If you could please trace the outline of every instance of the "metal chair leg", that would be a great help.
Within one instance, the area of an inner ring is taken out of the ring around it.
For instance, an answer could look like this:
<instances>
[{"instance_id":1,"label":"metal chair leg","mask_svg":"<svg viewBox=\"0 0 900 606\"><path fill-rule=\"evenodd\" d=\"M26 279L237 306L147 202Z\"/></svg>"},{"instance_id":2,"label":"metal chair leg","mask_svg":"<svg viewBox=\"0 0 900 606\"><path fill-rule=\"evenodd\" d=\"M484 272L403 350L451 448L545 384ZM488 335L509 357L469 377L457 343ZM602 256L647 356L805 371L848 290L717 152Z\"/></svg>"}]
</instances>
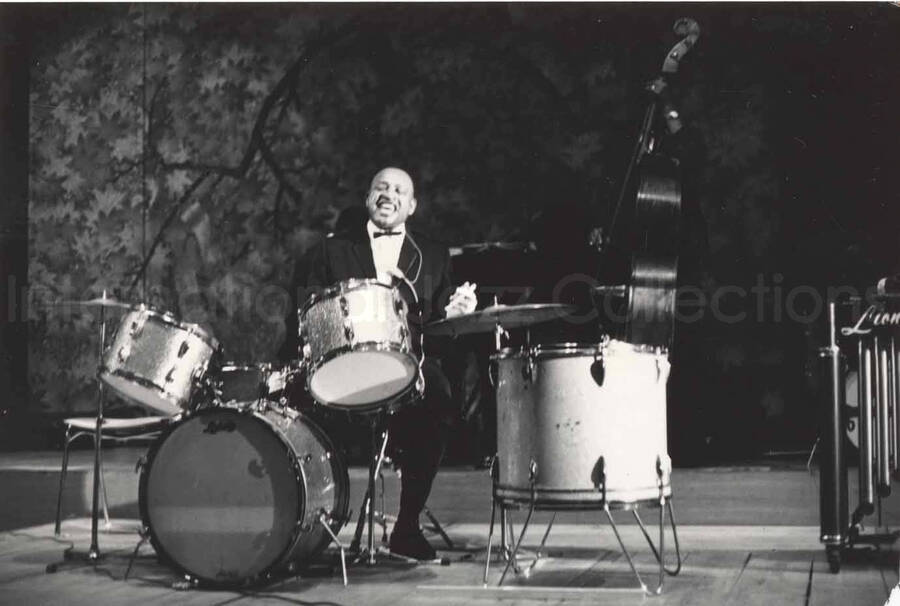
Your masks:
<instances>
[{"instance_id":1,"label":"metal chair leg","mask_svg":"<svg viewBox=\"0 0 900 606\"><path fill-rule=\"evenodd\" d=\"M70 428L67 424L65 434L63 455L61 467L57 505L55 523L55 535L58 536L61 531L61 513L62 501L68 464L68 460L70 437Z\"/></svg>"}]
</instances>

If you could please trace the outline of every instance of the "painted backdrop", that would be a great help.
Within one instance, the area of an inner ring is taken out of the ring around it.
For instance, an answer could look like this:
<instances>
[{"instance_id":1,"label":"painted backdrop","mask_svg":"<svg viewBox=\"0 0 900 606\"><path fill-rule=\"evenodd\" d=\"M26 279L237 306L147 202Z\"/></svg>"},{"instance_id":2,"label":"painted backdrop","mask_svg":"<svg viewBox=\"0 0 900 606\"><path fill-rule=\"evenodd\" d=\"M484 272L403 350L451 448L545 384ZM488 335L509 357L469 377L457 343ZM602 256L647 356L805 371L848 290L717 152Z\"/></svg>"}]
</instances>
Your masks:
<instances>
[{"instance_id":1,"label":"painted backdrop","mask_svg":"<svg viewBox=\"0 0 900 606\"><path fill-rule=\"evenodd\" d=\"M386 163L407 167L416 179L420 203L416 226L452 244L493 240L550 240L563 247L609 219L645 104L643 85L658 74L665 53L679 39L670 32L680 6L524 5L113 5L53 6L39 31L31 62L30 367L33 409L53 414L89 411L94 406L92 378L97 362L96 308L53 305L57 301L98 297L103 290L128 301L142 301L210 327L234 361L272 361L283 339L286 297L295 259L333 226L342 209L359 205L371 174ZM881 126L898 119L880 108L891 62L859 62L847 48L885 58L897 44L887 6L821 12L808 7L701 7L695 15L704 31L671 87L685 125L684 155L691 205L706 226L708 254L691 278L705 290L779 276L784 283L823 284L876 272L885 228L860 211L880 194L897 191L886 176L868 181L891 144L877 135L850 154L837 154L838 144L853 140L857 127L844 120L866 108ZM750 323L692 327L696 364L708 364L701 374L745 368L749 387L731 395L765 415L782 413L797 383L759 386L752 378L761 367L784 368L803 353L802 329ZM723 393L742 383L723 379Z\"/></svg>"}]
</instances>

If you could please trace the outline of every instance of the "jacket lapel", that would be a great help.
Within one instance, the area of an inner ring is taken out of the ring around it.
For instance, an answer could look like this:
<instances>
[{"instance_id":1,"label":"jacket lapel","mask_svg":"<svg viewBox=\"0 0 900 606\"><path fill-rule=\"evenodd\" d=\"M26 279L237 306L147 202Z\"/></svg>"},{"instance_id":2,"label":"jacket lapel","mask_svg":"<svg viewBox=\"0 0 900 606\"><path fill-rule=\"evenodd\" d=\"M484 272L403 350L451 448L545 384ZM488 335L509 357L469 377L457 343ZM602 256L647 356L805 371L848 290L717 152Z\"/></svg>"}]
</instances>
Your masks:
<instances>
[{"instance_id":1,"label":"jacket lapel","mask_svg":"<svg viewBox=\"0 0 900 606\"><path fill-rule=\"evenodd\" d=\"M398 260L398 267L411 281L415 278L417 273L421 273L420 269L421 261L419 258L419 254L416 250L411 241L409 232L407 227L407 235L404 239Z\"/></svg>"},{"instance_id":2,"label":"jacket lapel","mask_svg":"<svg viewBox=\"0 0 900 606\"><path fill-rule=\"evenodd\" d=\"M353 240L352 249L364 277L373 279L377 277L377 273L367 230L365 224L360 229L356 230L356 236Z\"/></svg>"}]
</instances>

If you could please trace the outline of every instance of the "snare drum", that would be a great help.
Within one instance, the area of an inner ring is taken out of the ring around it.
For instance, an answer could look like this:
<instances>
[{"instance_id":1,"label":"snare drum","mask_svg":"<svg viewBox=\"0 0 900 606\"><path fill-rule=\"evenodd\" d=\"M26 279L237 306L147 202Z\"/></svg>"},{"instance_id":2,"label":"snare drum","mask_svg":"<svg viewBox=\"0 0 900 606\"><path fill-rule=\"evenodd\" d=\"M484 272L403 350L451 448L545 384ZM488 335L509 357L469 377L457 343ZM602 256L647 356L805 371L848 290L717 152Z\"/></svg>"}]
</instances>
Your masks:
<instances>
[{"instance_id":1,"label":"snare drum","mask_svg":"<svg viewBox=\"0 0 900 606\"><path fill-rule=\"evenodd\" d=\"M304 360L307 366L307 387L312 397L321 404L349 410L365 411L381 407L392 402L412 389L418 377L418 362L412 350L407 319L407 305L396 289L372 279L343 281L328 289L320 296L313 296L299 312L300 338L304 344Z\"/></svg>"},{"instance_id":2,"label":"snare drum","mask_svg":"<svg viewBox=\"0 0 900 606\"><path fill-rule=\"evenodd\" d=\"M562 509L596 508L603 505L604 477L606 502L614 505L654 500L671 495L670 477L671 465L667 452L666 417L666 384L670 367L665 353L612 340L603 345L571 344L542 345L526 351L506 349L492 357L497 364L498 472L497 497L515 502L531 503L533 483L536 505Z\"/></svg>"},{"instance_id":3,"label":"snare drum","mask_svg":"<svg viewBox=\"0 0 900 606\"><path fill-rule=\"evenodd\" d=\"M199 411L171 427L150 450L140 478L139 503L142 521L159 556L177 570L209 583L221 585L247 585L266 580L268 576L314 558L331 541L328 529L337 534L348 514L349 482L346 466L324 432L303 415L271 404L255 408L250 401L240 411L232 408L211 408Z\"/></svg>"},{"instance_id":4,"label":"snare drum","mask_svg":"<svg viewBox=\"0 0 900 606\"><path fill-rule=\"evenodd\" d=\"M288 381L297 370L290 367L281 368L267 363L247 365L240 365L230 362L209 373L209 379L214 395L213 399L216 405L235 407L242 407L245 403L267 399L276 400L285 388Z\"/></svg>"},{"instance_id":5,"label":"snare drum","mask_svg":"<svg viewBox=\"0 0 900 606\"><path fill-rule=\"evenodd\" d=\"M111 344L105 352L99 378L120 395L160 413L174 415L188 408L192 396L199 386L199 380L206 372L210 361L218 347L218 342L198 325L180 322L169 314L160 314L141 306L130 311L123 316Z\"/></svg>"}]
</instances>

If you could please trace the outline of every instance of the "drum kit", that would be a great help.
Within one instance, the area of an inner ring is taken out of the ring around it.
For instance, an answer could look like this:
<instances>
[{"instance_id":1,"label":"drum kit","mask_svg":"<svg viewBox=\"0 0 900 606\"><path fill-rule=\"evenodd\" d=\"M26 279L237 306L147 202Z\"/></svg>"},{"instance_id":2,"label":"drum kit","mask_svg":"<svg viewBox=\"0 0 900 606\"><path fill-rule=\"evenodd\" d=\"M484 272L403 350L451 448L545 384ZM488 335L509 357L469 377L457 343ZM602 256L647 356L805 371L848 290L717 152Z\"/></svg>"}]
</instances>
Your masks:
<instances>
[{"instance_id":1,"label":"drum kit","mask_svg":"<svg viewBox=\"0 0 900 606\"><path fill-rule=\"evenodd\" d=\"M101 307L100 418L104 387L148 410L173 418L143 460L139 484L142 541L149 539L161 560L193 581L213 586L249 586L309 563L333 541L340 549L343 575L347 583L344 547L336 537L349 515L349 479L347 466L328 435L306 415L288 406L287 385L301 380L317 405L374 416L388 414L422 393L418 358L407 322L407 306L397 289L374 280L348 280L312 296L298 311L301 344L297 360L285 366L224 362L223 348L207 330L169 314L106 297L66 303ZM507 511L526 506L533 510L607 509L610 503L631 506L646 502L664 505L671 495L666 439L665 388L669 367L665 350L607 339L599 344L562 343L501 348L506 331L569 316L575 308L559 304L495 305L424 326L425 335L446 336L493 332L496 340L490 377L497 395L498 451L492 468L493 496L486 579L496 510L501 509L502 553L516 571L519 544L507 542ZM370 469L368 501L364 505L369 527L368 562L374 564L373 509L369 495L374 494L374 462ZM102 310L112 308L123 311L115 333L107 346Z\"/></svg>"},{"instance_id":2,"label":"drum kit","mask_svg":"<svg viewBox=\"0 0 900 606\"><path fill-rule=\"evenodd\" d=\"M286 389L293 381L303 381L312 399L323 407L372 415L394 410L422 392L418 359L407 322L407 306L397 289L374 280L347 280L311 297L298 311L302 346L298 360L287 365L226 363L222 346L208 330L142 304L128 303L107 297L60 303L101 308L98 427L102 426L104 387L128 401L172 420L143 459L139 485L139 508L143 526L142 539L149 539L161 560L194 581L214 586L252 585L311 561L333 541L341 548L344 582L347 578L342 546L335 536L349 517L349 479L347 466L328 435L307 416L287 405ZM425 331L440 334L484 333L502 325L523 326L560 316L564 305L494 307L449 321L435 322ZM121 312L117 330L107 344L104 311L113 309ZM99 550L93 537L90 559L98 559Z\"/></svg>"}]
</instances>

